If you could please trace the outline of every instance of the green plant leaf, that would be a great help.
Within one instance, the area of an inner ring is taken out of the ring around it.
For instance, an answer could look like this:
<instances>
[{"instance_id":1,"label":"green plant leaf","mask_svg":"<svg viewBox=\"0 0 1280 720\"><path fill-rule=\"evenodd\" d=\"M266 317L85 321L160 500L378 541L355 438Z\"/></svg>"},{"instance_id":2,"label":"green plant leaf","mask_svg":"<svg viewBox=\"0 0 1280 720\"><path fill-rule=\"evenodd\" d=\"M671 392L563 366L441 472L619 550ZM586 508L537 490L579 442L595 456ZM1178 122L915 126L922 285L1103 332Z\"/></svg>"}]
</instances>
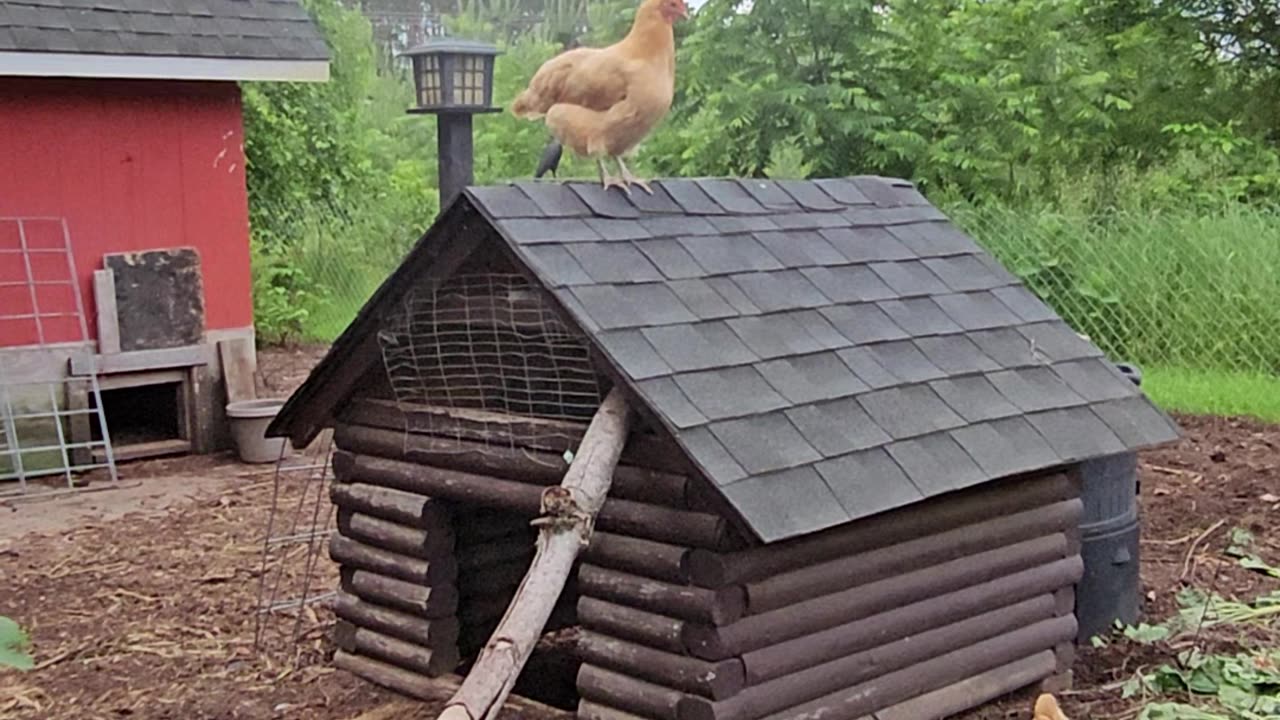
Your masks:
<instances>
[{"instance_id":1,"label":"green plant leaf","mask_svg":"<svg viewBox=\"0 0 1280 720\"><path fill-rule=\"evenodd\" d=\"M28 651L29 639L16 622L9 618L0 615L0 668L9 667L21 670L28 670L34 667L34 661Z\"/></svg>"}]
</instances>

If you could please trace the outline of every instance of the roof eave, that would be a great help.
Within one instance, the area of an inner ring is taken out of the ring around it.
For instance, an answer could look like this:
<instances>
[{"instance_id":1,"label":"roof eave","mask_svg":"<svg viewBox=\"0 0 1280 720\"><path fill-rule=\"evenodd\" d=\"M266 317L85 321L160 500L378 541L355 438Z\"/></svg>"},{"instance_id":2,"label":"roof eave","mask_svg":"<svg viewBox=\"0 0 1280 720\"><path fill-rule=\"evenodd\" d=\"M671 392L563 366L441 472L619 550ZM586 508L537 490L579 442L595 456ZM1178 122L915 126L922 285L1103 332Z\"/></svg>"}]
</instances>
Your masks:
<instances>
[{"instance_id":1,"label":"roof eave","mask_svg":"<svg viewBox=\"0 0 1280 720\"><path fill-rule=\"evenodd\" d=\"M329 79L330 72L328 59L259 59L145 55L118 55L71 53L20 52L0 52L0 76L118 79L144 79L210 81L269 81L324 82Z\"/></svg>"}]
</instances>

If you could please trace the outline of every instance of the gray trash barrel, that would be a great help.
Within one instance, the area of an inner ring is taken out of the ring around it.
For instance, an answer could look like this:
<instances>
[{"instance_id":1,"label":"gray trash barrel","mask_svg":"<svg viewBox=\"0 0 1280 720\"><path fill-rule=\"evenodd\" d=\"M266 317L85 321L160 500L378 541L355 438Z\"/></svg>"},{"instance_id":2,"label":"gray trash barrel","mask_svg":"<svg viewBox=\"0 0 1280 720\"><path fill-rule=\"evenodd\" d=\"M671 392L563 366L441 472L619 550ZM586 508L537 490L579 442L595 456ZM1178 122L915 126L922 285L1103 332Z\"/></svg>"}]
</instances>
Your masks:
<instances>
[{"instance_id":1,"label":"gray trash barrel","mask_svg":"<svg viewBox=\"0 0 1280 720\"><path fill-rule=\"evenodd\" d=\"M1094 636L1107 633L1117 620L1131 625L1138 621L1141 598L1139 555L1138 491L1138 462L1136 453L1125 453L1084 462L1081 466L1083 517L1080 525L1084 574L1076 589L1076 615L1079 627L1078 642L1084 642ZM1124 364L1117 364L1137 385L1141 385L1141 375L1137 368Z\"/></svg>"}]
</instances>

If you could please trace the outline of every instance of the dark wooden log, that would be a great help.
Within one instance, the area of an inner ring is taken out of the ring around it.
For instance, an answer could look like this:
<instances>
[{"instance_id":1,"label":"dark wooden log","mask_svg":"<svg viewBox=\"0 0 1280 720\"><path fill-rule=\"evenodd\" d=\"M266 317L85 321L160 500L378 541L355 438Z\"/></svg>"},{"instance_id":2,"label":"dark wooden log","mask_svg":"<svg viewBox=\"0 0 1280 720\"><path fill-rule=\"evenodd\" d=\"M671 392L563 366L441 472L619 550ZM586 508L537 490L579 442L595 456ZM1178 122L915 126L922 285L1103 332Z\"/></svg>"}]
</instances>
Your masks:
<instances>
[{"instance_id":1,"label":"dark wooden log","mask_svg":"<svg viewBox=\"0 0 1280 720\"><path fill-rule=\"evenodd\" d=\"M651 720L646 717L613 708L587 700L580 700L576 716L577 720Z\"/></svg>"},{"instance_id":2,"label":"dark wooden log","mask_svg":"<svg viewBox=\"0 0 1280 720\"><path fill-rule=\"evenodd\" d=\"M595 565L663 581L681 584L687 581L683 567L683 562L689 550L683 547L605 532L595 532L583 557Z\"/></svg>"},{"instance_id":3,"label":"dark wooden log","mask_svg":"<svg viewBox=\"0 0 1280 720\"><path fill-rule=\"evenodd\" d=\"M672 653L687 654L683 636L685 621L643 611L591 597L580 597L577 606L577 617L584 628L604 634L642 644Z\"/></svg>"},{"instance_id":4,"label":"dark wooden log","mask_svg":"<svg viewBox=\"0 0 1280 720\"><path fill-rule=\"evenodd\" d=\"M1065 615L1073 613L1075 609L1075 605L1076 595L1074 587L1059 589L1055 594L1055 615Z\"/></svg>"},{"instance_id":5,"label":"dark wooden log","mask_svg":"<svg viewBox=\"0 0 1280 720\"><path fill-rule=\"evenodd\" d=\"M512 446L506 442L489 444L458 439L454 437L438 437L376 427L343 423L335 427L335 442L340 449L365 454L545 486L560 483L568 467L561 453L533 451ZM681 509L686 507L687 476L620 464L615 473L609 496ZM564 447L578 447L576 441Z\"/></svg>"},{"instance_id":6,"label":"dark wooden log","mask_svg":"<svg viewBox=\"0 0 1280 720\"><path fill-rule=\"evenodd\" d=\"M745 597L741 588L736 587L713 590L675 585L591 565L583 564L579 572L579 590L581 594L672 617L702 623L725 625L741 617L745 608Z\"/></svg>"},{"instance_id":7,"label":"dark wooden log","mask_svg":"<svg viewBox=\"0 0 1280 720\"><path fill-rule=\"evenodd\" d=\"M335 598L333 609L336 616L357 626L363 627L428 648L442 647L456 643L459 632L459 624L454 616L429 620L367 602L345 592L339 592Z\"/></svg>"},{"instance_id":8,"label":"dark wooden log","mask_svg":"<svg viewBox=\"0 0 1280 720\"><path fill-rule=\"evenodd\" d=\"M1061 641L1060 634L1074 627L1074 619L1052 618L1052 598L1048 594L868 650L839 658L750 688L727 700L711 703L700 697L686 695L681 701L679 711L682 720L713 720L730 717L751 720L803 704L826 695L964 648L980 645L990 640L1028 632L1035 642L1021 641L1012 657L1020 657L1040 651ZM938 687L963 679L964 675L934 686ZM865 707L862 712L872 712L876 707ZM1003 657L996 665L1008 661L1011 657Z\"/></svg>"},{"instance_id":9,"label":"dark wooden log","mask_svg":"<svg viewBox=\"0 0 1280 720\"><path fill-rule=\"evenodd\" d=\"M887 707L1019 659L1036 655L1045 648L1076 634L1076 624L1073 616L1048 620L966 647L935 656L918 663L769 716L767 720L802 720L820 716L825 720L855 720L878 708Z\"/></svg>"},{"instance_id":10,"label":"dark wooden log","mask_svg":"<svg viewBox=\"0 0 1280 720\"><path fill-rule=\"evenodd\" d=\"M889 707L875 711L875 720L941 720L961 713L1033 684L1052 673L1053 667L1052 654L1046 651L1029 656L973 676L959 682L926 693Z\"/></svg>"},{"instance_id":11,"label":"dark wooden log","mask_svg":"<svg viewBox=\"0 0 1280 720\"><path fill-rule=\"evenodd\" d=\"M611 671L585 663L580 667L577 679L578 694L584 699L658 720L678 720L678 707L684 693L631 677L625 674Z\"/></svg>"},{"instance_id":12,"label":"dark wooden log","mask_svg":"<svg viewBox=\"0 0 1280 720\"><path fill-rule=\"evenodd\" d=\"M1055 561L1065 555L1065 537L1057 534L962 558L936 566L914 570L901 575L829 595L816 597L786 608L746 617L725 627L711 628L704 625L686 625L684 630L685 643L693 655L707 659L718 659L735 656L922 600L989 581Z\"/></svg>"},{"instance_id":13,"label":"dark wooden log","mask_svg":"<svg viewBox=\"0 0 1280 720\"><path fill-rule=\"evenodd\" d=\"M670 688L716 700L730 698L741 692L745 684L742 664L738 659L710 662L662 651L590 631L584 631L579 639L578 652L583 661L602 668L609 669Z\"/></svg>"},{"instance_id":14,"label":"dark wooden log","mask_svg":"<svg viewBox=\"0 0 1280 720\"><path fill-rule=\"evenodd\" d=\"M542 487L458 471L424 467L407 462L362 455L354 455L341 450L334 452L334 473L345 475L343 481L357 481L409 491L458 502L495 507L533 517L540 512ZM716 549L731 545L735 540L724 519L714 515L684 511L618 499L607 499L597 518L597 526L602 530L686 546Z\"/></svg>"},{"instance_id":15,"label":"dark wooden log","mask_svg":"<svg viewBox=\"0 0 1280 720\"><path fill-rule=\"evenodd\" d=\"M343 621L338 622L334 631L334 641L336 646L347 652L368 657L431 677L435 677L453 671L459 662L459 655L455 643L441 643L428 648Z\"/></svg>"},{"instance_id":16,"label":"dark wooden log","mask_svg":"<svg viewBox=\"0 0 1280 720\"><path fill-rule=\"evenodd\" d=\"M505 567L518 560L529 560L533 557L535 539L532 534L522 534L501 538L490 542L459 548L456 553L459 571L463 576L481 574L488 568L498 566Z\"/></svg>"},{"instance_id":17,"label":"dark wooden log","mask_svg":"<svg viewBox=\"0 0 1280 720\"><path fill-rule=\"evenodd\" d=\"M429 561L385 550L333 533L329 541L329 553L332 560L340 564L421 585L453 584L457 575L457 567L452 555L446 554Z\"/></svg>"},{"instance_id":18,"label":"dark wooden log","mask_svg":"<svg viewBox=\"0 0 1280 720\"><path fill-rule=\"evenodd\" d=\"M810 566L747 584L748 613L753 615L789 606L810 598L839 591L899 574L903 568L931 566L991 549L1062 531L1079 523L1083 513L1083 503L1078 499L1072 499L1006 516L994 517L985 521L871 551Z\"/></svg>"},{"instance_id":19,"label":"dark wooden log","mask_svg":"<svg viewBox=\"0 0 1280 720\"><path fill-rule=\"evenodd\" d=\"M451 519L449 509L446 504L421 495L383 487L361 484L332 483L330 487L330 498L332 503L340 508L404 525L429 531L446 532L451 531Z\"/></svg>"},{"instance_id":20,"label":"dark wooden log","mask_svg":"<svg viewBox=\"0 0 1280 720\"><path fill-rule=\"evenodd\" d=\"M486 412L475 410L435 408L428 406L409 406L406 411L396 401L360 398L348 402L339 416L339 424L353 424L385 429L404 434L435 436L476 442L487 448L510 448L538 450L560 456L566 449L578 447L588 424ZM634 431L627 439L621 461L621 465L648 468L667 473L686 474L691 472L682 453L670 443L657 436Z\"/></svg>"},{"instance_id":21,"label":"dark wooden log","mask_svg":"<svg viewBox=\"0 0 1280 720\"><path fill-rule=\"evenodd\" d=\"M338 531L343 535L375 547L427 560L442 559L452 553L454 548L454 536L448 529L427 531L398 524L374 517L341 509L337 516Z\"/></svg>"},{"instance_id":22,"label":"dark wooden log","mask_svg":"<svg viewBox=\"0 0 1280 720\"><path fill-rule=\"evenodd\" d=\"M456 612L458 597L457 590L452 584L429 587L406 582L362 570L343 568L340 573L341 577L340 587L346 592L366 601L400 610L431 619L447 617Z\"/></svg>"},{"instance_id":23,"label":"dark wooden log","mask_svg":"<svg viewBox=\"0 0 1280 720\"><path fill-rule=\"evenodd\" d=\"M1063 474L999 482L952 496L911 506L907 509L887 513L819 533L814 536L779 542L721 555L712 552L696 551L689 556L691 571L714 587L761 579L833 559L855 555L929 534L937 533L1077 497L1079 493L1078 481Z\"/></svg>"},{"instance_id":24,"label":"dark wooden log","mask_svg":"<svg viewBox=\"0 0 1280 720\"><path fill-rule=\"evenodd\" d=\"M954 624L997 608L1043 596L1051 596L1054 590L1076 583L1083 576L1083 565L1078 555L1049 564L1033 568L985 583L897 608L862 619L743 654L748 684L756 685L832 660L891 643L916 634Z\"/></svg>"}]
</instances>

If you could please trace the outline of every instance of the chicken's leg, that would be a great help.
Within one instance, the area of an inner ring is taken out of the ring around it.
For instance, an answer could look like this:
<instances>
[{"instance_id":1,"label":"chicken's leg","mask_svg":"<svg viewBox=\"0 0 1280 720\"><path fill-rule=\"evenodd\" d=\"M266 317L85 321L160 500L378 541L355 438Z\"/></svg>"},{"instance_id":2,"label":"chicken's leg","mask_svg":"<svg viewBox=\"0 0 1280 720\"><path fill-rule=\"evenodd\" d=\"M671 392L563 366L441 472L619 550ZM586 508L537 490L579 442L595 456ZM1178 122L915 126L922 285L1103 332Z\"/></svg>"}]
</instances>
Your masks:
<instances>
[{"instance_id":1,"label":"chicken's leg","mask_svg":"<svg viewBox=\"0 0 1280 720\"><path fill-rule=\"evenodd\" d=\"M604 162L602 157L598 157L597 159L602 185L605 190L611 187L617 187L629 194L630 190L626 183L622 180L609 175L605 168Z\"/></svg>"},{"instance_id":2,"label":"chicken's leg","mask_svg":"<svg viewBox=\"0 0 1280 720\"><path fill-rule=\"evenodd\" d=\"M633 176L624 163L621 156L616 158L620 168L622 181L628 185L636 185L640 187L649 194L653 193L647 182Z\"/></svg>"}]
</instances>

